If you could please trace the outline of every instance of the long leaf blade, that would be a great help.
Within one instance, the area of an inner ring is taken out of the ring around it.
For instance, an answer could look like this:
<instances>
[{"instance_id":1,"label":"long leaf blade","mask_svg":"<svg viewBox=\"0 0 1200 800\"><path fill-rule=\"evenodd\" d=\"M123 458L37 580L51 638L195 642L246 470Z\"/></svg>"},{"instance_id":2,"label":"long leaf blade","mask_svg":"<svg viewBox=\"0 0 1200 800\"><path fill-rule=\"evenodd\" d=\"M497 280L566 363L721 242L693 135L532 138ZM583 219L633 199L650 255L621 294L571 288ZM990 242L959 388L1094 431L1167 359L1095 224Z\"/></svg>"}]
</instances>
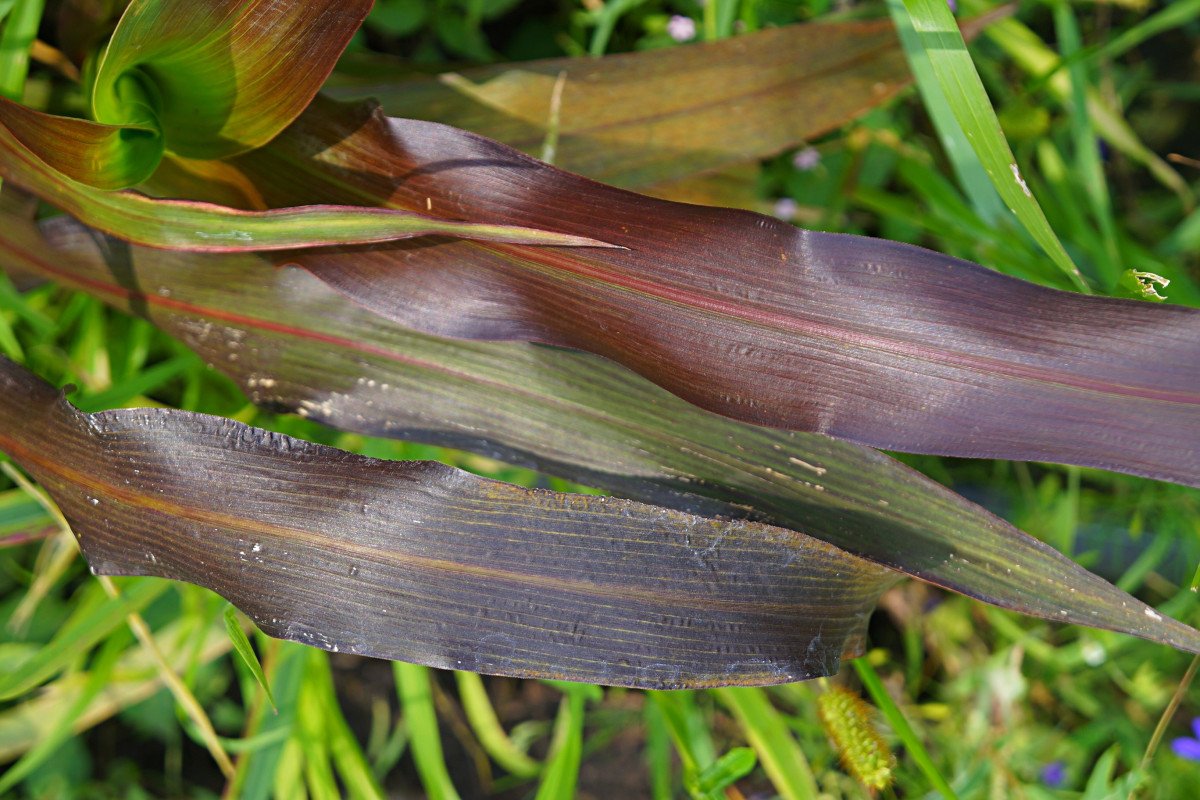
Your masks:
<instances>
[{"instance_id":1,"label":"long leaf blade","mask_svg":"<svg viewBox=\"0 0 1200 800\"><path fill-rule=\"evenodd\" d=\"M246 256L202 257L145 250L94 235L65 217L47 223L48 239L27 223L0 225L0 245L11 264L90 292L123 309L143 314L199 351L211 363L234 378L257 404L295 412L347 430L457 446L608 489L622 496L699 513L757 519L800 530L905 573L1006 608L1049 619L1113 629L1188 648L1196 645L1195 633L1173 621L1156 619L1150 608L975 505L875 451L818 435L788 433L741 424L697 409L607 361L583 354L522 344L477 343L431 338L379 319L299 269L276 269L264 260Z\"/></svg>"},{"instance_id":2,"label":"long leaf blade","mask_svg":"<svg viewBox=\"0 0 1200 800\"><path fill-rule=\"evenodd\" d=\"M533 491L479 478L435 462L381 462L205 415L158 409L117 410L87 416L65 403L54 389L11 361L0 361L0 448L26 467L54 497L69 519L92 569L97 573L157 575L207 586L234 602L267 633L323 648L487 673L645 687L674 687L778 683L832 673L844 652L857 652L875 599L899 576L805 535L752 522L723 521L613 498Z\"/></svg>"},{"instance_id":3,"label":"long leaf blade","mask_svg":"<svg viewBox=\"0 0 1200 800\"><path fill-rule=\"evenodd\" d=\"M595 236L629 248L564 251L457 242L420 241L363 248L334 248L288 256L380 316L435 335L486 340L513 339L576 347L614 359L695 404L744 421L833 435L877 447L945 455L1043 460L1105 468L1200 486L1200 310L1073 295L1025 283L940 254L894 242L801 230L756 214L667 203L594 183L542 164L493 141L442 125L386 118L372 110L318 102L272 144L236 161L272 202L373 194L387 207L435 209L481 221L542 227ZM304 170L305 185L278 176Z\"/></svg>"}]
</instances>

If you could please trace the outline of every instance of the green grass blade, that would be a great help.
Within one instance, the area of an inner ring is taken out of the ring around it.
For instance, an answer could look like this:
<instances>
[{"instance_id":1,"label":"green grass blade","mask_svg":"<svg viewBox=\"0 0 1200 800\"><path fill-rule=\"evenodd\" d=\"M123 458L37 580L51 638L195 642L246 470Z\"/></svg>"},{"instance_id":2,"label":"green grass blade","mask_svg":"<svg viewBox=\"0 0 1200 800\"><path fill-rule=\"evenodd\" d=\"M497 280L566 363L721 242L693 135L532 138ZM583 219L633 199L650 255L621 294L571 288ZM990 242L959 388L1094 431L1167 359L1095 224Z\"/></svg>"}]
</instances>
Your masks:
<instances>
[{"instance_id":1,"label":"green grass blade","mask_svg":"<svg viewBox=\"0 0 1200 800\"><path fill-rule=\"evenodd\" d=\"M1102 163L1097 136L1092 124L1087 103L1088 74L1084 63L1073 63L1068 69L1071 87L1068 105L1070 125L1073 139L1076 169L1084 187L1103 241L1100 276L1105 290L1112 290L1121 273L1120 258L1118 250L1111 202ZM1066 0L1060 0L1054 4L1055 29L1062 54L1066 58L1080 51L1082 44L1079 28L1073 9Z\"/></svg>"},{"instance_id":2,"label":"green grass blade","mask_svg":"<svg viewBox=\"0 0 1200 800\"><path fill-rule=\"evenodd\" d=\"M716 761L716 750L709 730L696 704L694 692L677 692L649 691L646 696L658 709L678 754L686 775L700 772Z\"/></svg>"},{"instance_id":3,"label":"green grass blade","mask_svg":"<svg viewBox=\"0 0 1200 800\"><path fill-rule=\"evenodd\" d=\"M725 789L752 771L757 764L757 756L754 750L748 747L737 747L722 755L718 760L685 784L693 795L719 798L724 795Z\"/></svg>"},{"instance_id":4,"label":"green grass blade","mask_svg":"<svg viewBox=\"0 0 1200 800\"><path fill-rule=\"evenodd\" d=\"M1116 35L1102 44L1078 51L1068 56L1062 66L1071 66L1077 63L1094 63L1117 58L1151 38L1170 30L1188 24L1200 16L1200 0L1174 0L1162 9Z\"/></svg>"},{"instance_id":5,"label":"green grass blade","mask_svg":"<svg viewBox=\"0 0 1200 800\"><path fill-rule=\"evenodd\" d=\"M402 662L394 662L393 667L403 715L409 730L413 756L421 782L430 800L458 800L459 795L448 772L443 755L430 683L429 668Z\"/></svg>"},{"instance_id":6,"label":"green grass blade","mask_svg":"<svg viewBox=\"0 0 1200 800\"><path fill-rule=\"evenodd\" d=\"M1003 204L950 106L935 75L929 56L922 45L902 0L885 0L922 100L945 153L963 190L980 218L992 226L1008 216Z\"/></svg>"},{"instance_id":7,"label":"green grass blade","mask_svg":"<svg viewBox=\"0 0 1200 800\"><path fill-rule=\"evenodd\" d=\"M905 0L905 6L922 48L929 58L933 73L953 113L1000 196L1046 253L1081 291L1088 291L1087 284L1049 225L1043 212L1024 181L952 14L944 0Z\"/></svg>"},{"instance_id":8,"label":"green grass blade","mask_svg":"<svg viewBox=\"0 0 1200 800\"><path fill-rule=\"evenodd\" d=\"M91 666L84 687L65 708L53 728L15 764L0 777L0 796L4 796L54 754L61 745L74 734L75 723L99 693L109 685L115 667L130 641L130 637L124 634L107 637L95 661Z\"/></svg>"},{"instance_id":9,"label":"green grass blade","mask_svg":"<svg viewBox=\"0 0 1200 800\"><path fill-rule=\"evenodd\" d=\"M282 743L242 755L237 762L237 772L229 794L242 800L267 800L280 779L290 784L287 758L296 752L292 746L297 740L290 738L289 742ZM275 662L271 677L280 706L278 715L266 715L258 729L261 735L269 735L281 732L291 738L297 735L296 713L299 695L303 682L306 650L301 646L279 643L280 652Z\"/></svg>"},{"instance_id":10,"label":"green grass blade","mask_svg":"<svg viewBox=\"0 0 1200 800\"><path fill-rule=\"evenodd\" d=\"M535 800L552 800L574 797L582 758L583 727L585 714L585 704L589 691L596 688L588 684L575 687L565 687L566 694L561 701L552 736L544 773Z\"/></svg>"},{"instance_id":11,"label":"green grass blade","mask_svg":"<svg viewBox=\"0 0 1200 800\"><path fill-rule=\"evenodd\" d=\"M459 691L459 696L469 723L480 743L491 758L511 774L523 777L533 776L541 771L541 765L518 747L506 733L500 723L488 696L481 677L475 673L456 671L455 676Z\"/></svg>"},{"instance_id":12,"label":"green grass blade","mask_svg":"<svg viewBox=\"0 0 1200 800\"><path fill-rule=\"evenodd\" d=\"M590 41L588 51L591 56L598 57L604 55L613 32L617 23L624 14L646 1L644 0L608 0L599 12L597 22Z\"/></svg>"},{"instance_id":13,"label":"green grass blade","mask_svg":"<svg viewBox=\"0 0 1200 800\"><path fill-rule=\"evenodd\" d=\"M864 687L880 709L916 764L935 790L948 800L957 800L957 795L937 769L920 739L883 685L877 673L866 658L858 658L851 662L854 666Z\"/></svg>"},{"instance_id":14,"label":"green grass blade","mask_svg":"<svg viewBox=\"0 0 1200 800\"><path fill-rule=\"evenodd\" d=\"M127 616L144 608L171 587L170 582L157 580L137 580L126 584L120 598L108 598L97 588L84 590L92 596L78 603L76 610L52 641L40 649L35 656L9 673L0 677L0 700L12 699L36 687L80 657L126 622Z\"/></svg>"},{"instance_id":15,"label":"green grass blade","mask_svg":"<svg viewBox=\"0 0 1200 800\"><path fill-rule=\"evenodd\" d=\"M674 794L672 790L672 767L670 753L670 736L663 713L659 706L649 698L648 693L643 706L643 721L646 742L643 756L650 774L651 800L673 800Z\"/></svg>"},{"instance_id":16,"label":"green grass blade","mask_svg":"<svg viewBox=\"0 0 1200 800\"><path fill-rule=\"evenodd\" d=\"M0 36L0 95L16 100L21 99L28 70L30 49L37 35L44 7L44 0L20 0L7 11L8 16Z\"/></svg>"},{"instance_id":17,"label":"green grass blade","mask_svg":"<svg viewBox=\"0 0 1200 800\"><path fill-rule=\"evenodd\" d=\"M815 780L807 759L788 727L781 713L772 706L766 692L757 688L724 688L712 690L713 694L736 718L749 743L758 754L762 767L783 800L815 800L819 794Z\"/></svg>"},{"instance_id":18,"label":"green grass blade","mask_svg":"<svg viewBox=\"0 0 1200 800\"><path fill-rule=\"evenodd\" d=\"M227 604L223 614L225 626L234 648L264 692L272 708L278 714L278 709L260 662L248 638L239 621L237 609L231 604Z\"/></svg>"},{"instance_id":19,"label":"green grass blade","mask_svg":"<svg viewBox=\"0 0 1200 800\"><path fill-rule=\"evenodd\" d=\"M348 796L365 800L382 800L384 795L373 774L360 745L350 729L341 710L336 694L327 654L310 655L310 668L313 678L309 688L319 699L323 707L324 729L330 756Z\"/></svg>"}]
</instances>

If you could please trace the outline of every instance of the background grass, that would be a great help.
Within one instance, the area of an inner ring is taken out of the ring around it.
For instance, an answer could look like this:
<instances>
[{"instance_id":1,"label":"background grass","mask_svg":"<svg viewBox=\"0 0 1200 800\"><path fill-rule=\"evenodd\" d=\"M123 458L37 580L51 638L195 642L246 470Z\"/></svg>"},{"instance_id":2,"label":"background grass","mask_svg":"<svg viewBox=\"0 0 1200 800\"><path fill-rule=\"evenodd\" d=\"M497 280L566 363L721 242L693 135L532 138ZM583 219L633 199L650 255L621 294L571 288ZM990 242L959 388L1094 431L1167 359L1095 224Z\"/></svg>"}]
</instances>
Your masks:
<instances>
[{"instance_id":1,"label":"background grass","mask_svg":"<svg viewBox=\"0 0 1200 800\"><path fill-rule=\"evenodd\" d=\"M249 634L278 712L268 702L253 660L238 654L227 628L227 603L202 589L151 579L117 580L115 598L90 576L50 510L26 487L0 476L0 758L15 761L0 778L0 795L39 797L497 796L862 798L870 794L845 771L816 712L819 682L773 688L664 693L467 677L322 652ZM693 18L699 40L812 19L892 16L900 25L919 86L902 98L826 137L765 162L758 174L756 207L812 228L862 233L918 243L1050 286L1078 287L1069 263L1096 294L1138 295L1131 269L1163 275L1171 303L1200 304L1200 214L1190 202L1200 171L1182 164L1174 175L1149 153L1200 157L1193 131L1200 130L1200 2L1022 3L973 43L966 63L947 39L931 61L919 37L944 12L937 0L840 3L812 1L568 0L380 0L352 50L388 52L423 66L679 46L667 31L673 14ZM1200 765L1172 754L1167 744L1200 715L1200 692L1184 684L1190 657L1128 637L1028 620L910 581L886 595L872 624L872 652L835 680L875 698L884 739L897 755L896 783L884 797L1035 798L1196 797ZM382 458L434 458L511 482L571 489L565 482L462 452L338 433L301 419L264 414L189 350L142 322L50 285L20 289L0 273L0 350L53 381L76 384L71 399L83 409L162 404L217 414ZM1199 625L1200 492L1092 470L1030 464L905 457L912 464L1177 618ZM0 56L17 65L33 3L17 2ZM62 91L36 62L24 93L35 104ZM981 156L971 140L994 110L1008 145L992 131ZM145 621L163 661L134 636L130 614ZM972 62L989 103L963 92ZM1014 163L1041 212L1012 188ZM959 14L988 13L992 2L960 0ZM1161 746L1150 750L1156 727L1174 698ZM178 675L183 692L161 688L168 673ZM209 752L229 754L229 777Z\"/></svg>"}]
</instances>

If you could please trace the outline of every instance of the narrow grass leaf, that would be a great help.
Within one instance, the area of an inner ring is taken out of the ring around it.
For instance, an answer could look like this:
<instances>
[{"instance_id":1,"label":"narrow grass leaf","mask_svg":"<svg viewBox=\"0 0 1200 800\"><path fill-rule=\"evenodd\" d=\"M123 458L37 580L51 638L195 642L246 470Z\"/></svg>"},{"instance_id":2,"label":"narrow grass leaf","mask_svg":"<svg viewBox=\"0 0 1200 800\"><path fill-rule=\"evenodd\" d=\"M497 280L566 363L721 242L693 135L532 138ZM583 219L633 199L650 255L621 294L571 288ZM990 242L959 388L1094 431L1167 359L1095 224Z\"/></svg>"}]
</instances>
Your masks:
<instances>
[{"instance_id":1,"label":"narrow grass leaf","mask_svg":"<svg viewBox=\"0 0 1200 800\"><path fill-rule=\"evenodd\" d=\"M673 743L683 768L685 781L711 766L716 761L716 750L711 735L695 702L695 692L670 692L652 691L647 694L648 699L657 709Z\"/></svg>"},{"instance_id":2,"label":"narrow grass leaf","mask_svg":"<svg viewBox=\"0 0 1200 800\"><path fill-rule=\"evenodd\" d=\"M757 755L751 747L736 747L725 753L720 758L689 781L685 777L685 785L694 796L719 798L725 796L725 790L752 771L757 764Z\"/></svg>"},{"instance_id":3,"label":"narrow grass leaf","mask_svg":"<svg viewBox=\"0 0 1200 800\"><path fill-rule=\"evenodd\" d=\"M336 694L328 658L324 653L309 653L310 667L313 678L308 688L316 694L324 705L325 735L328 740L329 751L341 783L349 796L366 800L382 800L384 794L374 776L361 747L346 721Z\"/></svg>"},{"instance_id":4,"label":"narrow grass leaf","mask_svg":"<svg viewBox=\"0 0 1200 800\"><path fill-rule=\"evenodd\" d=\"M551 738L550 749L535 800L555 800L559 798L574 797L582 759L583 739L583 730L587 692L580 687L566 688L566 693L560 703Z\"/></svg>"},{"instance_id":5,"label":"narrow grass leaf","mask_svg":"<svg viewBox=\"0 0 1200 800\"><path fill-rule=\"evenodd\" d=\"M393 666L403 716L410 734L410 746L421 782L430 800L457 800L459 795L448 772L442 750L436 714L434 707L429 672L425 667L397 662Z\"/></svg>"},{"instance_id":6,"label":"narrow grass leaf","mask_svg":"<svg viewBox=\"0 0 1200 800\"><path fill-rule=\"evenodd\" d=\"M468 721L478 740L490 757L511 774L522 777L528 777L538 774L542 765L516 746L500 724L481 677L476 673L456 671L455 676L462 705Z\"/></svg>"},{"instance_id":7,"label":"narrow grass leaf","mask_svg":"<svg viewBox=\"0 0 1200 800\"><path fill-rule=\"evenodd\" d=\"M994 186L957 119L936 76L928 53L920 40L902 0L887 0L888 10L923 102L944 151L962 188L980 219L993 226L1006 218L1006 210Z\"/></svg>"},{"instance_id":8,"label":"narrow grass leaf","mask_svg":"<svg viewBox=\"0 0 1200 800\"><path fill-rule=\"evenodd\" d=\"M260 735L282 735L284 740L279 744L240 755L236 764L237 773L230 785L230 795L249 800L268 800L276 783L276 775L288 772L287 767L281 769L289 743L296 734L296 714L297 700L302 687L306 653L304 649L282 643L280 654L269 676L279 703L279 714L261 716ZM296 794L284 794L279 796L292 798Z\"/></svg>"},{"instance_id":9,"label":"narrow grass leaf","mask_svg":"<svg viewBox=\"0 0 1200 800\"><path fill-rule=\"evenodd\" d=\"M131 583L119 598L103 597L97 588L88 602L78 602L75 610L52 640L27 661L0 677L0 700L9 700L29 691L64 669L125 624L128 615L144 608L168 589L171 584L161 581L137 581Z\"/></svg>"},{"instance_id":10,"label":"narrow grass leaf","mask_svg":"<svg viewBox=\"0 0 1200 800\"><path fill-rule=\"evenodd\" d=\"M0 795L5 795L32 773L57 751L67 739L74 735L77 722L94 700L111 682L114 670L124 652L129 640L126 636L111 636L104 641L91 665L80 689L69 702L60 707L58 716L42 737L20 759L0 776Z\"/></svg>"},{"instance_id":11,"label":"narrow grass leaf","mask_svg":"<svg viewBox=\"0 0 1200 800\"><path fill-rule=\"evenodd\" d=\"M5 708L0 714L0 761L10 761L45 740L63 708L70 706L85 688L88 678L86 673L75 672L59 677L41 691ZM163 688L150 655L143 647L127 648L103 689L74 720L73 731L79 733L148 698ZM180 619L154 633L175 670L184 670L189 651L179 643L198 641L198 661L207 664L228 652L231 643L224 631L216 627L198 630L194 620ZM106 641L114 638L110 633Z\"/></svg>"},{"instance_id":12,"label":"narrow grass leaf","mask_svg":"<svg viewBox=\"0 0 1200 800\"><path fill-rule=\"evenodd\" d=\"M9 2L6 8L0 7L5 13L0 15L0 79L0 95L15 100L21 99L28 70L31 47L37 36L45 4L44 0L18 0L15 4Z\"/></svg>"},{"instance_id":13,"label":"narrow grass leaf","mask_svg":"<svg viewBox=\"0 0 1200 800\"><path fill-rule=\"evenodd\" d=\"M1093 86L1086 89L1088 115L1093 125L1111 147L1146 167L1158 182L1173 190L1188 209L1194 207L1194 196L1186 181L1166 162L1143 143L1129 124ZM1066 73L1059 70L1062 60L1037 34L1017 19L1007 18L998 21L988 27L986 35L1011 57L1016 65L1035 78L1048 77L1046 88L1058 101L1067 104L1070 93L1070 85Z\"/></svg>"},{"instance_id":14,"label":"narrow grass leaf","mask_svg":"<svg viewBox=\"0 0 1200 800\"><path fill-rule=\"evenodd\" d=\"M714 689L713 694L734 717L747 740L757 753L759 761L782 800L816 800L819 794L816 783L807 759L779 711L773 707L767 694L762 689L746 688Z\"/></svg>"},{"instance_id":15,"label":"narrow grass leaf","mask_svg":"<svg viewBox=\"0 0 1200 800\"><path fill-rule=\"evenodd\" d=\"M278 708L272 695L270 687L257 656L237 616L237 610L230 604L225 610L223 614L226 629L234 649L248 668L263 691L273 710L278 714Z\"/></svg>"},{"instance_id":16,"label":"narrow grass leaf","mask_svg":"<svg viewBox=\"0 0 1200 800\"><path fill-rule=\"evenodd\" d=\"M0 244L13 265L87 291L121 308L144 315L200 352L204 360L231 375L255 402L361 433L408 438L471 450L603 488L635 500L735 518L754 518L802 531L910 575L1010 609L1055 620L1109 628L1172 643L1190 641L1168 622L1146 614L1148 607L1102 581L1052 549L926 478L871 450L818 435L793 434L745 425L699 410L606 361L582 354L522 344L474 343L426 336L374 316L306 273L247 256L198 261L198 256L150 251L105 239L61 218L48 227L48 241L29 224L0 224Z\"/></svg>"},{"instance_id":17,"label":"narrow grass leaf","mask_svg":"<svg viewBox=\"0 0 1200 800\"><path fill-rule=\"evenodd\" d=\"M303 756L303 767L304 783L310 796L316 800L338 800L341 794L334 772L327 732L327 709L322 697L323 681L323 670L319 663L329 657L324 653L311 650L305 653L306 667L303 686L297 700L297 732Z\"/></svg>"},{"instance_id":18,"label":"narrow grass leaf","mask_svg":"<svg viewBox=\"0 0 1200 800\"><path fill-rule=\"evenodd\" d=\"M950 10L943 0L905 0L905 7L945 98L1001 197L1045 252L1081 290L1087 291L1087 284L1054 233L1020 173L1014 156L1009 148L988 97Z\"/></svg>"}]
</instances>

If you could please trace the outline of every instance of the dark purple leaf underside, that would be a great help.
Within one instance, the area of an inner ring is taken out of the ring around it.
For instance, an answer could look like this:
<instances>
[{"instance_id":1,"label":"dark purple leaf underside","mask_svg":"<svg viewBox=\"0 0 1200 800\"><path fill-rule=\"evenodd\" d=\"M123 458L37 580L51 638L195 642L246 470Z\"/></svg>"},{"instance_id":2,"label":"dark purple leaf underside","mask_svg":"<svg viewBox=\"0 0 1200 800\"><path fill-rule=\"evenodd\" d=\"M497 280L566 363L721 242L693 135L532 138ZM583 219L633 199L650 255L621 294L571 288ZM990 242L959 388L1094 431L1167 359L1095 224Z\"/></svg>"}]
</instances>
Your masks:
<instances>
[{"instance_id":1,"label":"dark purple leaf underside","mask_svg":"<svg viewBox=\"0 0 1200 800\"><path fill-rule=\"evenodd\" d=\"M881 448L956 456L1053 461L1110 469L1193 485L1200 485L1200 310L1070 294L1035 286L941 254L894 242L803 230L751 213L674 204L618 190L557 170L485 138L437 124L386 118L367 106L341 106L318 97L313 107L271 145L235 161L272 206L302 202L379 202L449 217L535 227L600 238L629 250L568 250L424 239L394 244L296 253L292 259L378 315L435 335L472 339L535 341L584 349L616 360L696 405L747 422L827 434Z\"/></svg>"},{"instance_id":2,"label":"dark purple leaf underside","mask_svg":"<svg viewBox=\"0 0 1200 800\"><path fill-rule=\"evenodd\" d=\"M257 429L226 419L166 409L130 409L83 415L26 369L0 357L0 448L28 470L60 504L93 571L100 574L153 575L206 585L241 607L266 633L333 650L494 674L659 688L778 683L834 673L843 653L860 653L867 620L879 595L899 576L803 534L750 522L716 520L620 499L529 490L480 478L434 462L381 462Z\"/></svg>"}]
</instances>

